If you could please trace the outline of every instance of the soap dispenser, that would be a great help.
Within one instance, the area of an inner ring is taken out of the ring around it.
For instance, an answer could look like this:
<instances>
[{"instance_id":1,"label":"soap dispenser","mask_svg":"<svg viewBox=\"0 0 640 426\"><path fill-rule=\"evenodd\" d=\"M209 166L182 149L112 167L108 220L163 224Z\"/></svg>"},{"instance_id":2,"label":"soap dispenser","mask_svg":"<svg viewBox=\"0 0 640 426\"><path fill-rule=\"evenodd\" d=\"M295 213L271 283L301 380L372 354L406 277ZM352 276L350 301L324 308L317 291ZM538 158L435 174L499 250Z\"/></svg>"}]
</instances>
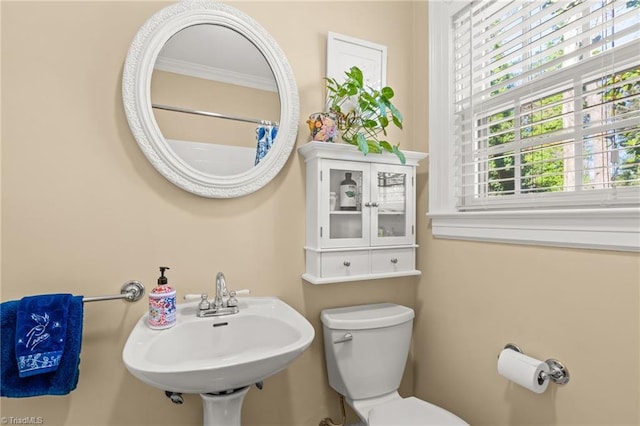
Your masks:
<instances>
[{"instance_id":1,"label":"soap dispenser","mask_svg":"<svg viewBox=\"0 0 640 426\"><path fill-rule=\"evenodd\" d=\"M164 329L172 327L176 322L176 291L168 285L168 281L165 276L165 272L169 267L162 266L159 268L161 274L157 281L157 287L153 288L149 295L149 309L148 324L151 329Z\"/></svg>"}]
</instances>

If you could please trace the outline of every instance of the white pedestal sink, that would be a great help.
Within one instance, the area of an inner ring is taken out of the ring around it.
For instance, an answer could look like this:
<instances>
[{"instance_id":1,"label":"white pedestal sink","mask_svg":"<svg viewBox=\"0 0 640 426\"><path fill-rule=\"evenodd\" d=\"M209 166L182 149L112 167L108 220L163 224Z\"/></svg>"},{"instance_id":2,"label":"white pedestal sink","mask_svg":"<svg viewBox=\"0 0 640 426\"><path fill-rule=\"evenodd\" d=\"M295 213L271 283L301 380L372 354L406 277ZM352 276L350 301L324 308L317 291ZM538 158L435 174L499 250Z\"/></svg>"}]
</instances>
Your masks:
<instances>
[{"instance_id":1,"label":"white pedestal sink","mask_svg":"<svg viewBox=\"0 0 640 426\"><path fill-rule=\"evenodd\" d=\"M123 350L123 360L130 373L143 382L164 391L201 394L204 408L204 426L239 425L242 402L250 386L284 369L307 349L315 335L313 327L301 314L276 297L250 297L240 299L239 313L224 316L201 318L196 316L198 302L179 304L177 311L177 325L167 330L153 330L148 327L146 313L137 323L132 330Z\"/></svg>"}]
</instances>

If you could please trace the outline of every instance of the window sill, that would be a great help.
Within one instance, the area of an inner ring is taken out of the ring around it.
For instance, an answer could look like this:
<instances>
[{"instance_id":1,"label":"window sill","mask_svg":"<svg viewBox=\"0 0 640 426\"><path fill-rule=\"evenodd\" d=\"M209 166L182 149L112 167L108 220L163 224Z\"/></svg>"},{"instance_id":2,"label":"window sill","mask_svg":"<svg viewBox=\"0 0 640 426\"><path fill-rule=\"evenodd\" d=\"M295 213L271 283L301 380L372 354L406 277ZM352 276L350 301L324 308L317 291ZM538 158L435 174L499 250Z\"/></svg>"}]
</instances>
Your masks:
<instances>
[{"instance_id":1,"label":"window sill","mask_svg":"<svg viewBox=\"0 0 640 426\"><path fill-rule=\"evenodd\" d=\"M640 252L640 208L612 208L610 209L550 210L539 211L481 212L427 213L432 222L432 232L434 237L441 238L552 246L624 251Z\"/></svg>"}]
</instances>

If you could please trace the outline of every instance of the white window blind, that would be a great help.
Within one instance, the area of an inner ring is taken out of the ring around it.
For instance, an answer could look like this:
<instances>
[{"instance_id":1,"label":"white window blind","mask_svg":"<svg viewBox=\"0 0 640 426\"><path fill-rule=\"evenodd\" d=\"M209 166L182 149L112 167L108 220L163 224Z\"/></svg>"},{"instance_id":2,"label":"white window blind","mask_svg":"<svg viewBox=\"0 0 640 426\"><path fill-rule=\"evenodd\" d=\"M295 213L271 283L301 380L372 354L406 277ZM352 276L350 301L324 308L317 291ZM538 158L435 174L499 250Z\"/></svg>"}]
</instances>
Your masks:
<instances>
[{"instance_id":1,"label":"white window blind","mask_svg":"<svg viewBox=\"0 0 640 426\"><path fill-rule=\"evenodd\" d=\"M458 211L541 207L610 206L638 206L640 197L640 0L596 1L473 1L453 17L453 68L455 186Z\"/></svg>"}]
</instances>

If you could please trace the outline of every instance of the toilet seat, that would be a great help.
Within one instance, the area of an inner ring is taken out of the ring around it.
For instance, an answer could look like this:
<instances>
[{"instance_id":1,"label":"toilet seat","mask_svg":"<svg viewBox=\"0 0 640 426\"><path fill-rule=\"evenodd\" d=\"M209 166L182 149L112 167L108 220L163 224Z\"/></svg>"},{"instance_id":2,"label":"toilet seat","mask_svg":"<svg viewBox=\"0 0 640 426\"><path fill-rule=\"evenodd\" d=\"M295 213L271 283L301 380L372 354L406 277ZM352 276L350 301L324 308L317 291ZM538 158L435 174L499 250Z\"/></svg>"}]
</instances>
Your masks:
<instances>
[{"instance_id":1,"label":"toilet seat","mask_svg":"<svg viewBox=\"0 0 640 426\"><path fill-rule=\"evenodd\" d=\"M414 397L410 397L386 403L372 409L369 414L368 419L369 426L398 426L402 425L441 426L470 426L465 421L440 407Z\"/></svg>"}]
</instances>

